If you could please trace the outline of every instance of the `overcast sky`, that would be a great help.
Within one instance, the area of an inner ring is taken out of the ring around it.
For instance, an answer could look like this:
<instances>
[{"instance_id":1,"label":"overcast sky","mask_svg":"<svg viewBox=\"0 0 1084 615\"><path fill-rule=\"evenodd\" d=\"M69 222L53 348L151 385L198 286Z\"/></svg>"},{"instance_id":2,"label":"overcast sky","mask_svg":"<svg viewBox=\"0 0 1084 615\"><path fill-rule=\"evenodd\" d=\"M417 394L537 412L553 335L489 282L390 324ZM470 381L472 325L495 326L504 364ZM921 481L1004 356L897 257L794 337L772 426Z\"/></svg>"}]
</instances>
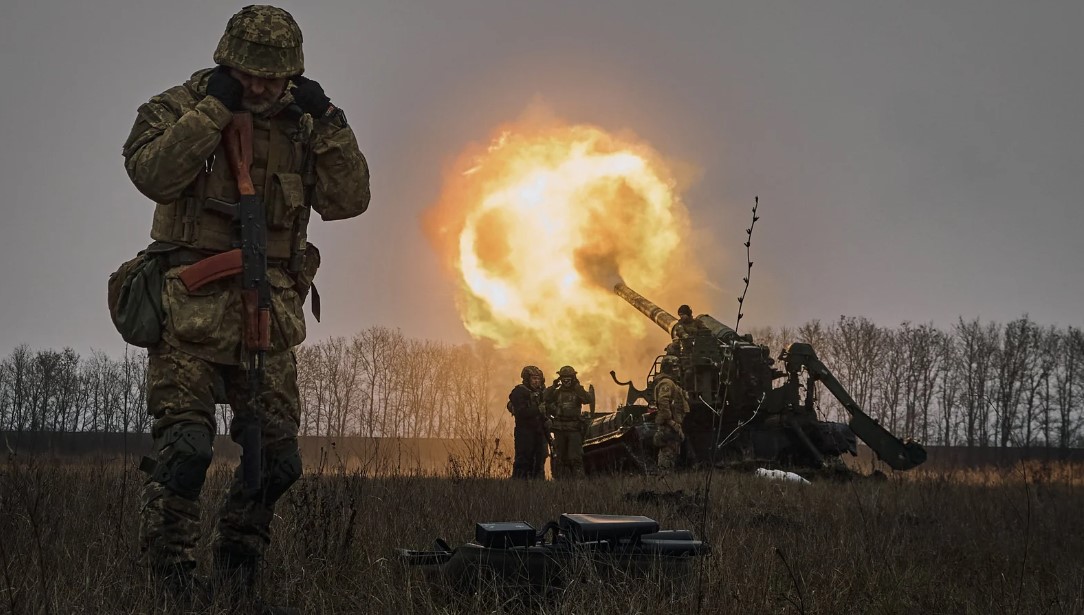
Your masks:
<instances>
[{"instance_id":1,"label":"overcast sky","mask_svg":"<svg viewBox=\"0 0 1084 615\"><path fill-rule=\"evenodd\" d=\"M310 339L351 334L370 325L397 327L413 337L465 341L448 281L420 230L419 217L438 197L443 172L460 151L539 100L566 120L633 132L683 167L698 169L698 180L684 193L694 224L715 237L725 258L705 264L716 288L714 304L693 307L732 319L740 280L741 245L754 195L760 195L761 213L753 244L756 265L746 311L751 325L779 325L858 314L888 326L907 320L947 325L960 316L1005 321L1027 314L1043 324L1084 326L1083 232L1084 228L1084 2L786 2L399 0L363 1L284 2L304 30L307 71L346 112L371 165L373 198L369 212L351 221L313 224L311 234L325 257L318 281L324 301L324 323L310 323ZM6 0L0 27L0 75L4 84L0 132L0 204L0 354L23 342L35 347L122 349L105 308L105 281L113 268L147 244L153 206L134 189L124 173L120 150L140 103L207 66L228 18L242 3L111 0L84 2Z\"/></svg>"}]
</instances>

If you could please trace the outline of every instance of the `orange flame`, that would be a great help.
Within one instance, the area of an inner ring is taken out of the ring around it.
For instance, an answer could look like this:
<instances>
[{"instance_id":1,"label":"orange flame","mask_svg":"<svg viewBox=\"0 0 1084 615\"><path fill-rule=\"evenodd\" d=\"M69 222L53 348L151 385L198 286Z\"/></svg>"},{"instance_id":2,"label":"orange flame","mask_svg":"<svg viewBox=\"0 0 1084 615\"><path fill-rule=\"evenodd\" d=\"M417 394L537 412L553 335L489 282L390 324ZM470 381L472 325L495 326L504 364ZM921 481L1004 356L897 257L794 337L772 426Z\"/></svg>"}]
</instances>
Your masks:
<instances>
[{"instance_id":1,"label":"orange flame","mask_svg":"<svg viewBox=\"0 0 1084 615\"><path fill-rule=\"evenodd\" d=\"M646 371L645 359L660 352L667 339L653 324L611 292L614 284L622 280L653 300L695 301L701 294L694 285L702 280L701 268L690 255L688 218L669 168L655 150L630 138L620 138L594 126L523 123L502 128L487 147L467 149L445 182L439 202L425 215L429 236L443 252L458 283L457 303L465 327L475 337L494 341L499 347L516 348L540 366L570 365L589 374L597 368L627 367ZM659 303L674 313L678 306Z\"/></svg>"}]
</instances>

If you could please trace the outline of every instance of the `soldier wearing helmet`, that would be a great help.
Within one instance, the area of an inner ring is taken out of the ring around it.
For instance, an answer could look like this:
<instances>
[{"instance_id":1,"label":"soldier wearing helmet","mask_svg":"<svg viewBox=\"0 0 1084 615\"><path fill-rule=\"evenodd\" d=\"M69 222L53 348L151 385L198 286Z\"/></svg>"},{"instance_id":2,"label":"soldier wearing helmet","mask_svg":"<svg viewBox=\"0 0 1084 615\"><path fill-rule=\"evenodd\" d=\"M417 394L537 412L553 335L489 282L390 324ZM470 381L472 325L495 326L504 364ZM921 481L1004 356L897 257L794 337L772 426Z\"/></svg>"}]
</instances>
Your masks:
<instances>
[{"instance_id":1,"label":"soldier wearing helmet","mask_svg":"<svg viewBox=\"0 0 1084 615\"><path fill-rule=\"evenodd\" d=\"M583 477L583 435L585 420L581 412L582 406L593 403L593 389L589 393L577 379L575 370L570 366L565 365L558 370L558 377L551 386L546 389L543 396L544 412L551 419L556 455L556 460L551 466L555 478Z\"/></svg>"},{"instance_id":2,"label":"soldier wearing helmet","mask_svg":"<svg viewBox=\"0 0 1084 615\"><path fill-rule=\"evenodd\" d=\"M678 309L678 313L679 319L671 331L673 339L678 340L699 334L702 332L711 332L708 328L697 319L693 317L692 311L689 305L683 304Z\"/></svg>"},{"instance_id":3,"label":"soldier wearing helmet","mask_svg":"<svg viewBox=\"0 0 1084 615\"><path fill-rule=\"evenodd\" d=\"M541 369L532 365L527 365L521 371L522 382L514 387L510 393L507 408L515 418L514 437L515 452L512 477L524 479L544 478L544 464L549 451L547 420L540 409L544 387L544 375Z\"/></svg>"},{"instance_id":4,"label":"soldier wearing helmet","mask_svg":"<svg viewBox=\"0 0 1084 615\"><path fill-rule=\"evenodd\" d=\"M683 421L689 410L687 394L680 384L680 362L677 356L665 355L660 361L660 370L654 380L653 392L657 411L655 417L656 431L652 442L658 450L657 461L659 470L665 472L674 469L684 440Z\"/></svg>"},{"instance_id":5,"label":"soldier wearing helmet","mask_svg":"<svg viewBox=\"0 0 1084 615\"><path fill-rule=\"evenodd\" d=\"M259 424L262 434L262 486L255 494L245 491L237 478L219 515L213 548L216 568L250 579L270 540L275 503L302 474L297 441L300 407L293 348L305 340L306 328L302 307L319 263L319 251L305 239L312 209L326 221L350 218L365 212L370 199L368 166L342 111L332 103L318 82L306 77L301 30L288 11L269 6L247 6L230 19L213 56L216 67L196 71L189 80L152 98L141 106L123 149L125 169L137 189L155 203L148 254L154 255L164 271L162 340L149 349L147 384L155 454L144 467L149 471L142 498L140 541L146 564L170 586L189 584L195 566L194 549L199 540L200 495L212 454L216 402L229 402L233 411L230 434L238 434L248 425ZM271 349L266 352L259 404L250 405L242 348L241 287L237 275L213 281L190 293L178 275L192 264L240 245L236 207L239 191L222 145L222 131L240 111L253 115L251 179L266 213L267 278L271 289Z\"/></svg>"}]
</instances>

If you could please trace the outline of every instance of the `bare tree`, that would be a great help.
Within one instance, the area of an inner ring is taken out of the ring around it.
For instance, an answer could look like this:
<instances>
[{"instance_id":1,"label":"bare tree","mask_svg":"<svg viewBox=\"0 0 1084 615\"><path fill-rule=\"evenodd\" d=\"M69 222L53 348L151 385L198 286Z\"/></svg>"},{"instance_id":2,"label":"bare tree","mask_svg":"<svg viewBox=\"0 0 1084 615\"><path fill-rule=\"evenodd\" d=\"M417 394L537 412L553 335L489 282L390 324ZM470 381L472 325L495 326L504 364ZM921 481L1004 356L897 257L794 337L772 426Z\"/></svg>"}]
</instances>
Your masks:
<instances>
[{"instance_id":1,"label":"bare tree","mask_svg":"<svg viewBox=\"0 0 1084 615\"><path fill-rule=\"evenodd\" d=\"M878 386L876 366L882 361L885 348L885 333L867 318L841 316L825 341L824 354L822 358L848 390L855 402L868 412L872 407ZM834 406L836 419L844 418L842 409L836 402ZM818 353L822 352L822 348L817 348Z\"/></svg>"},{"instance_id":2,"label":"bare tree","mask_svg":"<svg viewBox=\"0 0 1084 615\"><path fill-rule=\"evenodd\" d=\"M1035 346L1036 327L1026 316L1011 322L1003 329L1002 345L997 355L995 407L995 418L998 423L998 442L1001 447L1007 447L1012 440L1021 408L1022 399L1029 380L1033 378L1036 357Z\"/></svg>"},{"instance_id":3,"label":"bare tree","mask_svg":"<svg viewBox=\"0 0 1084 615\"><path fill-rule=\"evenodd\" d=\"M1066 334L1059 355L1054 379L1055 395L1059 418L1057 439L1059 448L1065 450L1073 445L1081 421L1079 404L1082 375L1081 359L1084 354L1084 334L1081 329L1070 327Z\"/></svg>"},{"instance_id":4,"label":"bare tree","mask_svg":"<svg viewBox=\"0 0 1084 615\"><path fill-rule=\"evenodd\" d=\"M1000 327L993 323L983 326L978 319L965 322L961 317L954 327L955 336L958 352L957 356L962 375L963 387L962 403L965 415L964 420L965 442L967 446L987 446L989 442L989 412L988 387L992 379L992 369L999 347Z\"/></svg>"},{"instance_id":5,"label":"bare tree","mask_svg":"<svg viewBox=\"0 0 1084 615\"><path fill-rule=\"evenodd\" d=\"M944 335L930 323L914 327L905 322L895 337L898 343L903 345L905 360L905 374L903 398L905 412L903 433L908 435L919 434L922 441L929 441L930 431L929 416L937 378L939 374L939 365L943 358Z\"/></svg>"},{"instance_id":6,"label":"bare tree","mask_svg":"<svg viewBox=\"0 0 1084 615\"><path fill-rule=\"evenodd\" d=\"M938 368L939 374L937 379L938 385L937 392L938 408L940 413L939 432L936 441L944 445L955 445L959 443L959 429L961 420L957 413L960 407L962 396L961 361L959 348L950 334L942 334L941 347L941 360Z\"/></svg>"}]
</instances>

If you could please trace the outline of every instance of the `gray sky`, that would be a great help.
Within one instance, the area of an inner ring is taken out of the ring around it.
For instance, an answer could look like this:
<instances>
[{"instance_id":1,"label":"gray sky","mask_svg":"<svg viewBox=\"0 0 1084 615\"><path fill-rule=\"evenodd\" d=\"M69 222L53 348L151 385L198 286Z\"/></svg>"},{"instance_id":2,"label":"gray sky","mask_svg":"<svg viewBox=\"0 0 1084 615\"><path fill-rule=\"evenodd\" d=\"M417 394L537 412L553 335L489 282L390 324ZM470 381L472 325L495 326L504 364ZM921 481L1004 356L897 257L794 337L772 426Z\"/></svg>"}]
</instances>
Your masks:
<instances>
[{"instance_id":1,"label":"gray sky","mask_svg":"<svg viewBox=\"0 0 1084 615\"><path fill-rule=\"evenodd\" d=\"M610 130L632 130L668 158L699 170L699 180L684 194L694 223L721 243L726 259L705 264L717 288L713 304L693 307L732 321L740 279L741 245L754 195L761 196L761 218L754 235L754 274L747 310L749 324L792 324L859 314L888 326L907 320L948 325L959 315L1004 321L1029 313L1039 323L1084 326L1084 251L1078 238L1084 227L1084 74L1083 2L745 2L410 0L354 2L284 2L304 29L307 71L346 112L373 170L373 199L369 212L352 221L313 225L312 234L325 257L318 281L324 301L324 323L310 322L310 339L349 334L373 324L400 327L408 336L466 341L452 301L452 287L420 230L419 215L437 199L443 172L459 152L539 99L568 121L593 123ZM0 28L0 75L5 83L0 129L0 186L4 186L0 235L0 353L23 341L35 347L122 348L104 307L107 274L147 243L153 205L136 192L123 171L120 149L140 103L207 66L227 20L242 4L199 2L7 0Z\"/></svg>"}]
</instances>

